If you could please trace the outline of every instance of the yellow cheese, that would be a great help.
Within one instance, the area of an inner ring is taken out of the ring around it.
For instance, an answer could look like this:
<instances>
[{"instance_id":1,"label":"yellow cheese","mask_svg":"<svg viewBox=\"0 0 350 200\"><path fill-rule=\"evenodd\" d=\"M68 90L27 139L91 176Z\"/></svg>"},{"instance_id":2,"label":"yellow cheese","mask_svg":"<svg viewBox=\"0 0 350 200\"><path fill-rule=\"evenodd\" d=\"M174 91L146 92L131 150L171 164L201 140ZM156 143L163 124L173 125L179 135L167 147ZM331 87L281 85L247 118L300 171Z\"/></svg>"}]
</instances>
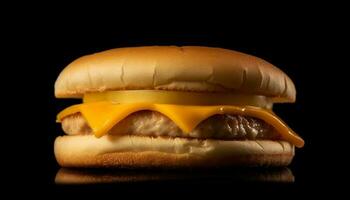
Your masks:
<instances>
[{"instance_id":1,"label":"yellow cheese","mask_svg":"<svg viewBox=\"0 0 350 200\"><path fill-rule=\"evenodd\" d=\"M100 137L108 133L111 128L120 121L132 113L142 110L150 110L159 112L170 118L175 123L186 133L190 132L202 121L215 114L234 114L254 117L261 119L272 126L281 134L281 138L292 143L293 144L298 147L302 147L304 145L304 141L295 133L280 119L270 111L262 108L249 106L244 107L240 107L228 105L204 106L177 105L169 104L136 103L130 104L117 104L107 101L102 101L100 102L86 103L70 106L59 113L56 120L59 122L65 117L72 114L80 112L86 120L89 125L92 129L96 137Z\"/></svg>"},{"instance_id":2,"label":"yellow cheese","mask_svg":"<svg viewBox=\"0 0 350 200\"><path fill-rule=\"evenodd\" d=\"M272 108L273 101L268 97L260 95L253 95L230 93L211 93L180 91L149 90L123 90L119 91L108 91L97 93L88 93L84 94L83 101L85 103L97 102L102 101L109 101L115 103L149 103L160 104L193 105L224 105L247 106L245 105L260 107L270 109Z\"/></svg>"}]
</instances>

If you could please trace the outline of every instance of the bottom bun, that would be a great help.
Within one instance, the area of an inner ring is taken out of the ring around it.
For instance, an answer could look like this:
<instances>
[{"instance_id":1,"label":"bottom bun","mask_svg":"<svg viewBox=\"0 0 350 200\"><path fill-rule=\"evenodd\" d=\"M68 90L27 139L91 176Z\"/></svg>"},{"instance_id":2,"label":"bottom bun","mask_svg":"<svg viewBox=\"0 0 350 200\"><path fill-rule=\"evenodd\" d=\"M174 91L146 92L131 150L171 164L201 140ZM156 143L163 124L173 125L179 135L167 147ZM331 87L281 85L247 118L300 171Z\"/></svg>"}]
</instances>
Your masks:
<instances>
[{"instance_id":1,"label":"bottom bun","mask_svg":"<svg viewBox=\"0 0 350 200\"><path fill-rule=\"evenodd\" d=\"M178 168L205 167L244 166L286 166L290 164L294 155L294 146L288 142L284 141L258 140L245 140L241 141L227 140L219 140L209 139L205 140L181 138L176 138L150 137L130 135L124 136L111 136L109 135L98 138L92 135L83 135L79 136L65 136L57 137L55 141L55 155L58 162L62 167L89 167L93 168L108 167L131 168Z\"/></svg>"}]
</instances>

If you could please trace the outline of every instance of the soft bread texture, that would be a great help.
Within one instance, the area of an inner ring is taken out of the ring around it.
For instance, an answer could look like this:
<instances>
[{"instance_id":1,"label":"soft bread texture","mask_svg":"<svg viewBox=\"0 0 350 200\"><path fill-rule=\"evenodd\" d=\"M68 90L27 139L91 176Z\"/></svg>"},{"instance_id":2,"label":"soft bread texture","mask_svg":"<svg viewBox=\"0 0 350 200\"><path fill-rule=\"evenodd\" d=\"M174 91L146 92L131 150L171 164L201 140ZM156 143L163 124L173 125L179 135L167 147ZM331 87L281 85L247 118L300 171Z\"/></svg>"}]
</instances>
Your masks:
<instances>
[{"instance_id":1,"label":"soft bread texture","mask_svg":"<svg viewBox=\"0 0 350 200\"><path fill-rule=\"evenodd\" d=\"M55 96L61 98L81 98L84 93L93 92L100 92L112 90L126 90L143 89L166 90L208 92L235 92L268 96L272 98L272 102L294 102L296 94L295 87L292 81L286 74L276 67L262 59L249 55L235 51L218 48L187 46L183 47L171 46L151 46L149 47L118 48L86 56L79 58L67 66L60 74L55 84Z\"/></svg>"},{"instance_id":2,"label":"soft bread texture","mask_svg":"<svg viewBox=\"0 0 350 200\"><path fill-rule=\"evenodd\" d=\"M288 142L282 141L258 140L233 141L215 140L204 140L180 138L170 138L135 136L104 136L100 138L96 138L93 136L86 135L84 136L62 136L56 138L54 150L57 161L63 167L97 167L142 168L172 168L205 167L242 166L287 166L291 161L294 155L294 146Z\"/></svg>"}]
</instances>

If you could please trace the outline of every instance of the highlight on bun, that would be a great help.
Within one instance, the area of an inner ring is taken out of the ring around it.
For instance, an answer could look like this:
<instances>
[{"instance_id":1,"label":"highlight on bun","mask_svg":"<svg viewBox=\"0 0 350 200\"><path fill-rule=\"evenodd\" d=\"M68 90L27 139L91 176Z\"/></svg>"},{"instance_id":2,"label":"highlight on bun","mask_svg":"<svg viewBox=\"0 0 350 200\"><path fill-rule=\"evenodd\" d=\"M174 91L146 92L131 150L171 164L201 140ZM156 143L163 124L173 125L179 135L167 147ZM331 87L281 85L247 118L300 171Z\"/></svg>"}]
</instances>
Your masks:
<instances>
[{"instance_id":1,"label":"highlight on bun","mask_svg":"<svg viewBox=\"0 0 350 200\"><path fill-rule=\"evenodd\" d=\"M294 102L296 94L295 87L292 81L286 74L276 67L265 60L249 55L235 51L219 48L192 46L176 47L178 46L150 46L144 47L118 48L97 53L79 58L67 66L60 74L55 84L55 95L59 98L81 98L85 93L92 92L100 92L114 90L136 90L145 89L162 90L185 91L208 92L224 92L243 93L268 96L272 98L272 102Z\"/></svg>"},{"instance_id":2,"label":"highlight on bun","mask_svg":"<svg viewBox=\"0 0 350 200\"><path fill-rule=\"evenodd\" d=\"M288 142L282 141L260 140L244 140L240 141L236 140L231 141L219 140L208 140L180 138L171 138L136 136L129 135L123 136L116 136L108 135L97 139L92 135L82 135L80 136L68 136L58 137L55 142L55 155L58 162L61 166L68 167L111 167L134 168L161 168L206 167L229 166L286 166L290 163L294 155L294 146Z\"/></svg>"}]
</instances>

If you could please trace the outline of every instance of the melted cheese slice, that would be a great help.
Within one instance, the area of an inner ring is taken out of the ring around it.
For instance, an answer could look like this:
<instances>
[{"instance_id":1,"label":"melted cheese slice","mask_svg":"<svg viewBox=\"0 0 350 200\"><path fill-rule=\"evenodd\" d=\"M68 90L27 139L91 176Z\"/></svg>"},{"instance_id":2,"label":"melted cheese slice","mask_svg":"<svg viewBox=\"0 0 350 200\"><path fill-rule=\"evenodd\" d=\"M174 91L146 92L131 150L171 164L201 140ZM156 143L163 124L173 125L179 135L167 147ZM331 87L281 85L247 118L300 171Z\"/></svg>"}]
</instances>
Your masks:
<instances>
[{"instance_id":1,"label":"melted cheese slice","mask_svg":"<svg viewBox=\"0 0 350 200\"><path fill-rule=\"evenodd\" d=\"M85 103L71 106L60 112L57 117L57 121L60 122L65 117L72 114L80 112L86 120L89 125L92 129L96 137L100 137L108 133L111 128L120 121L132 113L143 110L147 110L156 111L161 113L169 118L182 129L183 132L188 133L192 131L200 122L216 114L232 114L248 116L258 118L273 126L281 135L282 139L290 142L296 146L301 148L304 144L304 141L280 119L271 111L257 107L248 106L244 107L240 107L228 105L204 106L179 105L169 104L136 103L128 104L117 104L107 101L100 101L102 102Z\"/></svg>"}]
</instances>

